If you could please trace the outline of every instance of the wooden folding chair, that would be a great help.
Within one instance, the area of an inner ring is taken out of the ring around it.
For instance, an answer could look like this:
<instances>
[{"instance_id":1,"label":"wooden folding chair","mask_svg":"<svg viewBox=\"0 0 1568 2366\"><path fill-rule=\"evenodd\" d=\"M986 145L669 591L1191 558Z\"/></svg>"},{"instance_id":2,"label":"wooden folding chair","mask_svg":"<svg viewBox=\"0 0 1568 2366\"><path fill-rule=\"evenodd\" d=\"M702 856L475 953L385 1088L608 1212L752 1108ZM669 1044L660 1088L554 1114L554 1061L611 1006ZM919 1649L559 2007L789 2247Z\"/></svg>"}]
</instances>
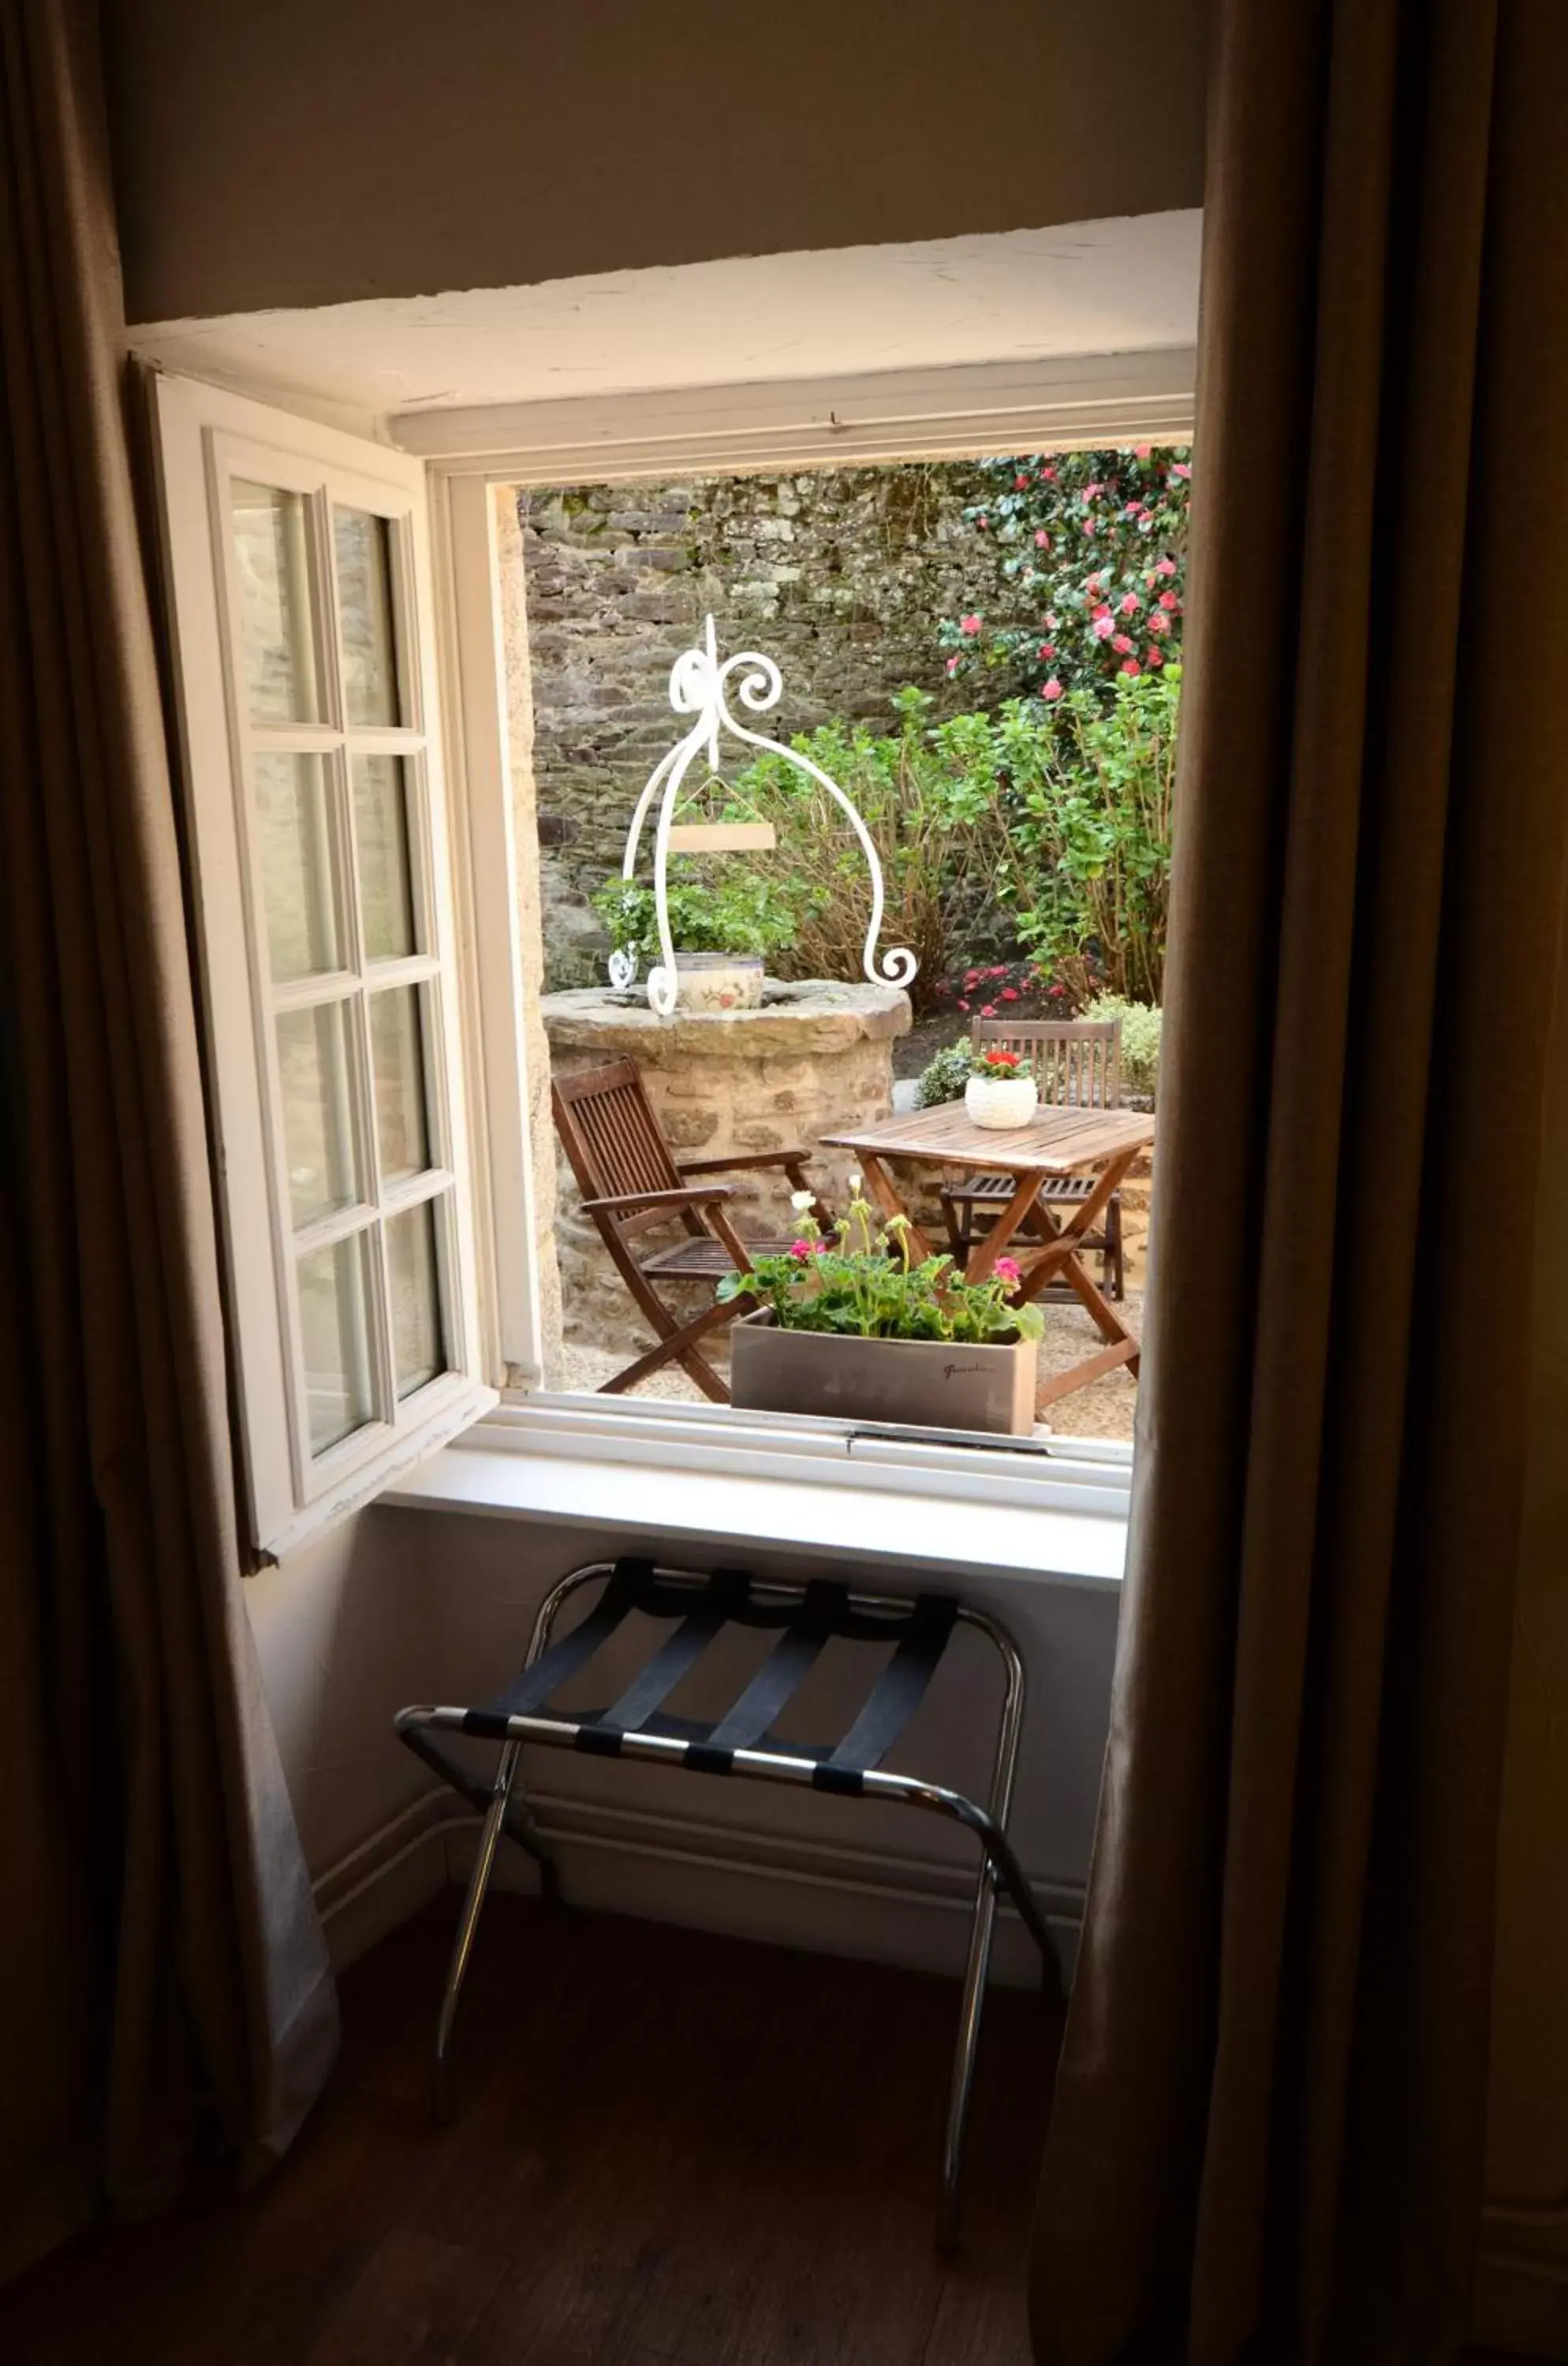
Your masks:
<instances>
[{"instance_id":1,"label":"wooden folding chair","mask_svg":"<svg viewBox=\"0 0 1568 2366\"><path fill-rule=\"evenodd\" d=\"M1043 1106L1114 1109L1120 1102L1121 1020L1104 1021L975 1021L970 1037L975 1049L998 1045L1017 1052L1031 1062ZM963 1265L976 1236L976 1224L1005 1208L1016 1187L1013 1177L999 1173L969 1176L942 1192L949 1245L956 1264ZM1121 1193L1117 1191L1107 1203L1102 1229L1085 1235L1080 1253L1100 1255L1102 1290L1118 1301L1125 1294ZM1079 1206L1095 1187L1095 1177L1078 1175L1052 1181L1039 1192L1036 1207ZM1070 1300L1072 1291L1053 1286L1042 1295Z\"/></svg>"},{"instance_id":2,"label":"wooden folding chair","mask_svg":"<svg viewBox=\"0 0 1568 2366\"><path fill-rule=\"evenodd\" d=\"M781 1168L796 1190L812 1190L805 1172L806 1150L793 1148L676 1163L635 1062L625 1060L558 1077L551 1083L555 1123L582 1197L583 1212L592 1218L612 1261L655 1333L657 1345L603 1384L600 1392L621 1392L673 1360L680 1363L710 1401L728 1404L730 1391L696 1345L705 1335L754 1307L749 1296L713 1305L683 1324L660 1298L655 1282L705 1282L714 1287L730 1270L750 1271L751 1252L775 1254L788 1249L791 1236L745 1243L735 1232L726 1209L734 1193L728 1185L692 1178L772 1168ZM632 1245L642 1234L678 1221L686 1237L649 1256L635 1254ZM813 1212L825 1230L833 1221L825 1204L814 1195Z\"/></svg>"}]
</instances>

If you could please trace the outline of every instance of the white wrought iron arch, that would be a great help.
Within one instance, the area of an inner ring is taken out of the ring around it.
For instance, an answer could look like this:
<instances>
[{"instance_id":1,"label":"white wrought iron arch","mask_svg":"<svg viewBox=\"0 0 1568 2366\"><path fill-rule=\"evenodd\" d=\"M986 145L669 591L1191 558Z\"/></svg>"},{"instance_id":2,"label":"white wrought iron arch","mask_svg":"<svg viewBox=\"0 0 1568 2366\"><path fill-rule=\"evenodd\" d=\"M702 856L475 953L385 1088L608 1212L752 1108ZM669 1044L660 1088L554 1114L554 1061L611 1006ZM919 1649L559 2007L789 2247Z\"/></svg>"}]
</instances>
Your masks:
<instances>
[{"instance_id":1,"label":"white wrought iron arch","mask_svg":"<svg viewBox=\"0 0 1568 2366\"><path fill-rule=\"evenodd\" d=\"M704 642L682 653L671 668L668 695L674 713L696 717L684 737L660 760L640 795L629 827L622 866L622 879L632 883L648 816L656 797L660 799L654 842L654 889L660 961L647 977L647 998L658 1016L671 1015L677 994L675 955L668 913L666 881L671 828L682 787L693 762L705 741L710 772L719 770L721 733L780 758L826 789L851 822L866 860L872 885L872 908L863 952L863 971L871 983L908 986L917 974L918 959L908 947L893 947L877 955L886 898L881 863L869 830L849 795L811 758L738 722L728 704L725 687L733 675L739 702L752 714L767 713L783 696L783 677L774 659L759 651L742 651L719 663L714 618L705 618ZM609 975L613 986L625 990L637 977L637 955L622 949L610 954Z\"/></svg>"}]
</instances>

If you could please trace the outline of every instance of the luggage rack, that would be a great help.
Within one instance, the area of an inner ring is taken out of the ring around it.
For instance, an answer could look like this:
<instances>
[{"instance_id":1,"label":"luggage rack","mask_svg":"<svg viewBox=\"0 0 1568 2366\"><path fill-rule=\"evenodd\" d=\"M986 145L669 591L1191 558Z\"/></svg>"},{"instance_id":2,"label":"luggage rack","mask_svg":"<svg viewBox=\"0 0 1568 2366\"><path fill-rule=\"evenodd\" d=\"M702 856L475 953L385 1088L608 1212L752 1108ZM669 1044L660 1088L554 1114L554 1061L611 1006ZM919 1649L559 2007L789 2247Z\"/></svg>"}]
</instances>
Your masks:
<instances>
[{"instance_id":1,"label":"luggage rack","mask_svg":"<svg viewBox=\"0 0 1568 2366\"><path fill-rule=\"evenodd\" d=\"M943 1594L890 1597L863 1594L840 1579L814 1579L801 1585L758 1579L738 1568L694 1572L630 1556L580 1567L554 1586L537 1614L522 1672L505 1691L481 1707L410 1706L396 1715L399 1738L485 1816L443 1993L434 2044L435 2104L443 2117L450 2112L448 2058L455 2018L498 1847L503 1833L538 1862L546 1898L559 1898L558 1873L527 1808L518 1774L525 1743L722 1775L805 1786L830 1795L901 1802L955 1820L975 1833L981 1849L942 2151L938 2241L957 2240L960 2169L999 1885L1039 1946L1047 1989L1059 1995L1060 1974L1053 1939L1006 1833L1025 1699L1024 1670L1016 1644L998 1622ZM1006 1685L985 1807L943 1786L881 1764L907 1727L959 1624L983 1633L1001 1659ZM836 1639L894 1648L841 1740L822 1745L771 1741L772 1728L828 1642ZM722 1717L707 1724L664 1714L662 1705L723 1628L733 1625L776 1632L775 1644ZM608 1709L551 1711L549 1698L581 1672L633 1610L673 1625ZM447 1732L501 1744L493 1784L479 1782L434 1737ZM604 1588L590 1613L560 1640L551 1639L560 1613L581 1590L599 1581Z\"/></svg>"}]
</instances>

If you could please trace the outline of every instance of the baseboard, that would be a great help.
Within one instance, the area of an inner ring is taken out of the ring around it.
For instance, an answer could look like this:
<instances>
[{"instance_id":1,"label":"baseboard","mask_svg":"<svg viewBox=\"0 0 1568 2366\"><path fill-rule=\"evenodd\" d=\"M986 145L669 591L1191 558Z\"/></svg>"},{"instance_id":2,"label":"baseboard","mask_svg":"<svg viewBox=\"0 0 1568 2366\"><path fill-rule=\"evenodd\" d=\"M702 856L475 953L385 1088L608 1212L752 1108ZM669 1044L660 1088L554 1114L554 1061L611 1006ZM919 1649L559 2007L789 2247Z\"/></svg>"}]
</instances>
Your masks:
<instances>
[{"instance_id":1,"label":"baseboard","mask_svg":"<svg viewBox=\"0 0 1568 2366\"><path fill-rule=\"evenodd\" d=\"M537 1792L530 1795L542 1835L557 1852L565 1896L585 1907L954 1976L962 1969L973 1896L974 1872L951 1862L643 1810ZM467 1880L479 1820L447 1791L426 1793L316 1880L315 1890L335 1967L342 1968L446 1885ZM992 1976L1008 1985L1032 1986L1040 1977L1034 1949L1017 1917L1005 1905L998 1921ZM1070 1977L1081 1919L1082 1887L1069 1883L1035 1883L1035 1891ZM537 1870L520 1851L503 1847L496 1866L496 1886L526 1892L537 1890Z\"/></svg>"}]
</instances>

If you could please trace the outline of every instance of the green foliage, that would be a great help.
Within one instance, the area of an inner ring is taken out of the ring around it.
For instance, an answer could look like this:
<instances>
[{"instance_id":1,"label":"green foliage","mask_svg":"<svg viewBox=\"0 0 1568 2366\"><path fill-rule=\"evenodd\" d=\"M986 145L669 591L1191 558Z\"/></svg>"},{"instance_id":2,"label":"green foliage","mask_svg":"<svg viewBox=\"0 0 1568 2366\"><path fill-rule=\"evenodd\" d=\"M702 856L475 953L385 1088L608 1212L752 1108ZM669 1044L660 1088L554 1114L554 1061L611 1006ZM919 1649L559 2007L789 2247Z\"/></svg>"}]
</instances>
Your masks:
<instances>
[{"instance_id":1,"label":"green foliage","mask_svg":"<svg viewBox=\"0 0 1568 2366\"><path fill-rule=\"evenodd\" d=\"M1181 669L1173 665L1156 675L1117 680L1108 707L1092 688L1069 692L1043 718L1038 706L1013 700L1003 710L995 732L998 770L1005 783L1003 827L1007 850L997 882L998 894L1015 913L1019 937L1043 969L1065 982L1079 1003L1102 990L1153 1003L1161 996L1165 951L1173 783Z\"/></svg>"},{"instance_id":2,"label":"green foliage","mask_svg":"<svg viewBox=\"0 0 1568 2366\"><path fill-rule=\"evenodd\" d=\"M771 955L790 946L795 936L795 914L769 881L739 864L725 863L713 879L687 858L676 858L670 865L667 879L667 906L675 952ZM605 922L615 949L633 952L645 970L660 960L654 892L649 885L616 879L606 884L591 900Z\"/></svg>"},{"instance_id":3,"label":"green foliage","mask_svg":"<svg viewBox=\"0 0 1568 2366\"><path fill-rule=\"evenodd\" d=\"M1020 1278L1016 1262L999 1257L992 1279L974 1285L964 1279L946 1254L912 1262L907 1217L875 1227L869 1204L858 1193L829 1235L822 1233L810 1211L808 1192L795 1197L802 1233L788 1253L756 1257L751 1273L730 1272L717 1285L721 1301L750 1295L770 1309L781 1327L861 1336L973 1344L1000 1344L1042 1335L1043 1317L1038 1306L1010 1304L1006 1290Z\"/></svg>"},{"instance_id":4,"label":"green foliage","mask_svg":"<svg viewBox=\"0 0 1568 2366\"><path fill-rule=\"evenodd\" d=\"M913 992L919 1001L945 969L965 916L987 903L1000 853L996 755L988 716L966 714L932 725L932 697L912 686L894 695L895 731L881 736L863 724L832 721L790 743L836 782L854 804L879 854L886 894L881 944L908 946L920 963ZM825 788L780 756L763 755L736 779L734 811L766 814L779 830L778 851L758 862L793 923L793 952L787 975L858 977L870 914L871 886L864 853L849 820Z\"/></svg>"},{"instance_id":5,"label":"green foliage","mask_svg":"<svg viewBox=\"0 0 1568 2366\"><path fill-rule=\"evenodd\" d=\"M919 1076L916 1090L916 1106L922 1109L951 1102L963 1098L967 1082L974 1067L970 1042L966 1039L962 1039L937 1053Z\"/></svg>"},{"instance_id":6,"label":"green foliage","mask_svg":"<svg viewBox=\"0 0 1568 2366\"><path fill-rule=\"evenodd\" d=\"M989 611L944 621L938 633L953 676L993 676L1005 691L1035 695L1051 704L1082 688L1106 697L1115 680L1159 672L1180 654L1190 475L1186 448L1139 447L998 459L985 463L996 490L964 511L964 519L996 548L997 589Z\"/></svg>"},{"instance_id":7,"label":"green foliage","mask_svg":"<svg viewBox=\"0 0 1568 2366\"><path fill-rule=\"evenodd\" d=\"M1122 1022L1121 1050L1123 1087L1136 1094L1153 1098L1156 1092L1161 1042L1162 1012L1160 1007L1129 999L1110 992L1095 998L1081 1014L1087 1020L1104 1021L1119 1018Z\"/></svg>"}]
</instances>

